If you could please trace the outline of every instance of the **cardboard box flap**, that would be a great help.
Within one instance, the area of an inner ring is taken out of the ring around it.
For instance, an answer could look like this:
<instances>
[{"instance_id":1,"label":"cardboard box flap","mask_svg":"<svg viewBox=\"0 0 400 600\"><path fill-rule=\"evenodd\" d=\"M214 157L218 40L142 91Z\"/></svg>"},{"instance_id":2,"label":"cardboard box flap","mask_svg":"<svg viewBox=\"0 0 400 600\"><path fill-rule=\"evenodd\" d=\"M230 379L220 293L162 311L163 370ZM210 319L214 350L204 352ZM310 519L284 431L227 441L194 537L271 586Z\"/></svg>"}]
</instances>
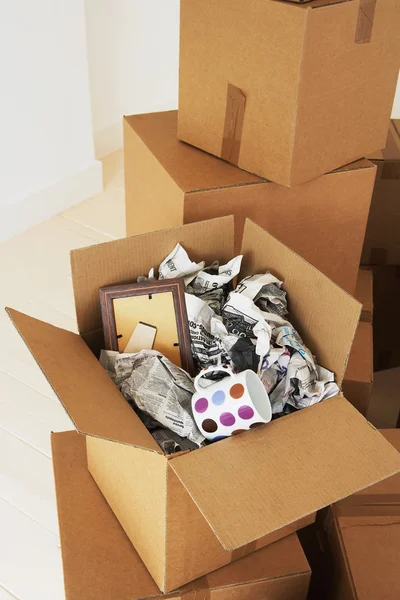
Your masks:
<instances>
[{"instance_id":1,"label":"cardboard box flap","mask_svg":"<svg viewBox=\"0 0 400 600\"><path fill-rule=\"evenodd\" d=\"M139 419L80 336L72 332L51 325L10 308L6 308L8 314L78 430L83 433L141 447L162 454L161 449Z\"/></svg>"},{"instance_id":2,"label":"cardboard box flap","mask_svg":"<svg viewBox=\"0 0 400 600\"><path fill-rule=\"evenodd\" d=\"M186 455L172 458L169 463L195 502L224 548L230 551L250 543L300 518L400 471L400 455L384 437L364 419L361 414L342 397L336 397L242 434L215 443Z\"/></svg>"},{"instance_id":3,"label":"cardboard box flap","mask_svg":"<svg viewBox=\"0 0 400 600\"><path fill-rule=\"evenodd\" d=\"M339 387L343 380L348 358L361 312L361 304L297 254L253 222L246 220L242 246L244 257L242 265L242 277L270 271L283 281L283 286L288 295L289 319L298 330L304 341L311 351L317 358L318 364L334 372Z\"/></svg>"}]
</instances>

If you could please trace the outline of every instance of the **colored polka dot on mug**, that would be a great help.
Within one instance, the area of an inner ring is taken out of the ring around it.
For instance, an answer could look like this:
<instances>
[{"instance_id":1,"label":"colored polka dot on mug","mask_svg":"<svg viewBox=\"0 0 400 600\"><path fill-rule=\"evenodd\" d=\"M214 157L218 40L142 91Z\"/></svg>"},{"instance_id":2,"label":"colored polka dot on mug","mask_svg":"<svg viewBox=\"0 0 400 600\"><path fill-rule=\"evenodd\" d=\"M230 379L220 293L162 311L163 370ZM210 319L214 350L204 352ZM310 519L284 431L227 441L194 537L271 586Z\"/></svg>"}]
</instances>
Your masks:
<instances>
[{"instance_id":1,"label":"colored polka dot on mug","mask_svg":"<svg viewBox=\"0 0 400 600\"><path fill-rule=\"evenodd\" d=\"M225 392L222 390L217 390L212 396L212 400L213 404L218 406L223 404L225 400Z\"/></svg>"},{"instance_id":2,"label":"colored polka dot on mug","mask_svg":"<svg viewBox=\"0 0 400 600\"><path fill-rule=\"evenodd\" d=\"M236 420L233 414L228 412L225 412L220 415L220 423L225 426L229 427L235 424Z\"/></svg>"},{"instance_id":3,"label":"colored polka dot on mug","mask_svg":"<svg viewBox=\"0 0 400 600\"><path fill-rule=\"evenodd\" d=\"M252 407L246 405L239 407L238 414L241 419L247 420L252 419L254 415L254 411Z\"/></svg>"},{"instance_id":4,"label":"colored polka dot on mug","mask_svg":"<svg viewBox=\"0 0 400 600\"><path fill-rule=\"evenodd\" d=\"M216 430L217 432L218 427L217 423L212 419L205 419L202 423L202 427L205 432L210 433L214 433Z\"/></svg>"},{"instance_id":5,"label":"colored polka dot on mug","mask_svg":"<svg viewBox=\"0 0 400 600\"><path fill-rule=\"evenodd\" d=\"M241 384L234 384L230 389L230 396L235 399L238 399L242 397L245 391L244 386Z\"/></svg>"},{"instance_id":6,"label":"colored polka dot on mug","mask_svg":"<svg viewBox=\"0 0 400 600\"><path fill-rule=\"evenodd\" d=\"M197 413L205 413L208 407L208 400L204 397L200 398L195 402L194 408Z\"/></svg>"}]
</instances>

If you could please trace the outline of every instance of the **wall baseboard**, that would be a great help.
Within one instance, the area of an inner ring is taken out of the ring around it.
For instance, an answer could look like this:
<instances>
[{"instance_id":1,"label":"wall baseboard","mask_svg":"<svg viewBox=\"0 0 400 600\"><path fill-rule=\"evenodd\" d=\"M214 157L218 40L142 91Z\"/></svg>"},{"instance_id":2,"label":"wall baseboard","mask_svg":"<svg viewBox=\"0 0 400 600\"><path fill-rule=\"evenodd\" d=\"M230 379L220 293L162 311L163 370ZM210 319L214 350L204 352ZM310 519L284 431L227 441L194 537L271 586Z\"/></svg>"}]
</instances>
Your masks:
<instances>
[{"instance_id":1,"label":"wall baseboard","mask_svg":"<svg viewBox=\"0 0 400 600\"><path fill-rule=\"evenodd\" d=\"M101 158L123 147L123 143L122 120L100 130L94 132L94 142L96 158Z\"/></svg>"},{"instance_id":2,"label":"wall baseboard","mask_svg":"<svg viewBox=\"0 0 400 600\"><path fill-rule=\"evenodd\" d=\"M49 218L69 208L75 204L99 193L103 190L102 169L102 163L96 159L85 169L66 178L49 187L16 201L12 204L0 206L0 242L4 241Z\"/></svg>"}]
</instances>

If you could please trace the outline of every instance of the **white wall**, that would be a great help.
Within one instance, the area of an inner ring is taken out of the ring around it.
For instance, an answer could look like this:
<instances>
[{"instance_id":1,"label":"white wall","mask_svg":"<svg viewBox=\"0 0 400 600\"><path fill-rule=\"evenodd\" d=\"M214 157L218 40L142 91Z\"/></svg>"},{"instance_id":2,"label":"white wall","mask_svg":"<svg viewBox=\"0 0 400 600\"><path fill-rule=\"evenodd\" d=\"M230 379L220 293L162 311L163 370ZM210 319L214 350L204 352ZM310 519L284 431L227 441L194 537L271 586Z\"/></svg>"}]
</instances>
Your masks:
<instances>
[{"instance_id":1,"label":"white wall","mask_svg":"<svg viewBox=\"0 0 400 600\"><path fill-rule=\"evenodd\" d=\"M392 114L393 118L400 119L400 76L399 79L397 87L397 91L396 96L394 101L393 112Z\"/></svg>"},{"instance_id":2,"label":"white wall","mask_svg":"<svg viewBox=\"0 0 400 600\"><path fill-rule=\"evenodd\" d=\"M97 156L102 156L122 146L122 118L124 114L132 114L172 109L177 108L178 100L179 4L179 0L85 0L87 23L87 35L94 136Z\"/></svg>"},{"instance_id":3,"label":"white wall","mask_svg":"<svg viewBox=\"0 0 400 600\"><path fill-rule=\"evenodd\" d=\"M101 187L101 164L94 160L94 155L86 46L84 0L0 0L0 229L0 240L20 231L99 191Z\"/></svg>"}]
</instances>

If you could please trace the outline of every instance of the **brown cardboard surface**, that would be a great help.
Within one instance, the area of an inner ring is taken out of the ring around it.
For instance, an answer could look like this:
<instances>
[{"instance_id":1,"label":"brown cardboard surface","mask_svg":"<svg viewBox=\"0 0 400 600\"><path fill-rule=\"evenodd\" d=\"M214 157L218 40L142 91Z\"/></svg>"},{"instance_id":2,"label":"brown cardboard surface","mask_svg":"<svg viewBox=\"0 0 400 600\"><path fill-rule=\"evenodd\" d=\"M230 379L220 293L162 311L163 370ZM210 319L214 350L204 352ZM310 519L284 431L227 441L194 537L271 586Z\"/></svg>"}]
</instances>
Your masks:
<instances>
[{"instance_id":1,"label":"brown cardboard surface","mask_svg":"<svg viewBox=\"0 0 400 600\"><path fill-rule=\"evenodd\" d=\"M365 416L367 415L373 382L373 337L372 324L367 322L360 322L357 329L349 359L343 383L343 393L348 400Z\"/></svg>"},{"instance_id":2,"label":"brown cardboard surface","mask_svg":"<svg viewBox=\"0 0 400 600\"><path fill-rule=\"evenodd\" d=\"M184 246L193 261L205 260L208 265L217 259L222 265L233 257L233 217L226 217L184 227L178 227L99 244L71 251L71 265L78 325L80 333L84 335L102 328L99 295L99 289L106 286L133 282L141 275L147 274L152 267L156 268L173 249L178 242Z\"/></svg>"},{"instance_id":3,"label":"brown cardboard surface","mask_svg":"<svg viewBox=\"0 0 400 600\"><path fill-rule=\"evenodd\" d=\"M52 434L52 446L66 594L67 600L110 600L134 600L163 597L99 490L87 469L84 437L74 432ZM267 596L273 600L300 600L306 597L310 572L306 559L296 536L292 535L268 547L209 574L204 581L195 581L176 593L168 594L167 598L182 598L192 600L195 596L195 590L209 589L210 597L243 600L249 599L262 600Z\"/></svg>"},{"instance_id":4,"label":"brown cardboard surface","mask_svg":"<svg viewBox=\"0 0 400 600\"><path fill-rule=\"evenodd\" d=\"M7 309L10 317L44 373L78 430L88 434L113 439L161 453L160 448L136 415L98 361L93 359L94 357L85 343L77 334L59 328L12 309Z\"/></svg>"},{"instance_id":5,"label":"brown cardboard surface","mask_svg":"<svg viewBox=\"0 0 400 600\"><path fill-rule=\"evenodd\" d=\"M196 577L208 572L212 569L229 561L235 561L278 540L283 539L302 528L314 523L316 514L314 513L265 536L250 544L241 547L229 553L223 548L202 513L198 510L197 506L173 470L168 468L167 518L166 527L167 531L166 552L169 567L166 573L166 589L173 589L180 585L179 581L186 581L192 577ZM185 514L185 520L180 516Z\"/></svg>"},{"instance_id":6,"label":"brown cardboard surface","mask_svg":"<svg viewBox=\"0 0 400 600\"><path fill-rule=\"evenodd\" d=\"M166 565L165 547L166 543L166 516L167 482L166 477L167 463L164 457L147 451L93 437L86 437L88 468L111 508L118 516L118 520L157 583L163 581Z\"/></svg>"},{"instance_id":7,"label":"brown cardboard surface","mask_svg":"<svg viewBox=\"0 0 400 600\"><path fill-rule=\"evenodd\" d=\"M269 270L284 282L285 289L288 293L290 318L311 350L318 358L319 363L335 373L337 382L340 386L345 372L348 357L361 309L361 304L345 292L312 266L253 222L246 221L242 247L243 256L242 273L245 276ZM312 286L305 285L305 281L314 281ZM329 339L329 344L324 343ZM330 318L325 317L329 314Z\"/></svg>"},{"instance_id":8,"label":"brown cardboard surface","mask_svg":"<svg viewBox=\"0 0 400 600\"><path fill-rule=\"evenodd\" d=\"M369 158L377 165L377 173L362 255L362 263L375 265L392 264L400 264L400 130L400 120L393 120L390 125L385 149L381 152L374 152Z\"/></svg>"},{"instance_id":9,"label":"brown cardboard surface","mask_svg":"<svg viewBox=\"0 0 400 600\"><path fill-rule=\"evenodd\" d=\"M187 455L171 459L169 463L189 492L224 547L230 550L250 542L298 518L299 512L305 515L315 510L317 503L322 507L331 503L333 497L346 497L352 490L366 487L373 478L379 479L383 470L394 473L398 469L399 457L398 452L389 450L383 437L373 427L367 427L364 418L343 398L337 397L285 418L274 421L267 427L258 428L245 436L236 436ZM376 450L388 450L384 461L377 459L375 452L371 450L373 444ZM225 508L229 497L229 513ZM290 459L296 455L296 462Z\"/></svg>"},{"instance_id":10,"label":"brown cardboard surface","mask_svg":"<svg viewBox=\"0 0 400 600\"><path fill-rule=\"evenodd\" d=\"M79 390L88 390L85 378L94 385L100 368L96 359L75 336L15 312L13 317L40 365L63 401L65 396L72 418L92 419L96 426L105 428L101 439L96 432L87 437L88 466L105 497L162 589L168 591L252 551L260 544L266 544L308 523L317 509L400 470L400 457L345 399L338 397L256 429L190 453L167 457L157 454L152 446L145 447L150 437L143 424L132 421L133 429L123 422L122 409L117 408L117 423L113 423L106 380L99 379L105 391L92 387L91 396ZM336 372L337 380L341 382L360 311L360 304L256 224L248 222L244 238L243 275L270 269L282 277L289 292L291 317L322 364ZM73 253L73 278L80 324L96 328L99 317L97 313L98 285L122 283L119 278L136 277L159 263L179 240L185 245L194 260L228 260L232 255L233 219L226 218L115 241ZM171 539L180 530L168 525L178 515L184 515L188 527L209 533L194 537L190 553L198 556L198 564L190 570L184 556L174 554L174 547L182 538ZM189 492L182 502L168 505L168 498L172 491L172 470ZM123 432L121 443L109 441L109 432ZM212 532L229 548L235 552L224 551ZM121 398L117 390L110 403L117 405ZM137 517L132 507L133 497L138 500ZM208 524L198 518L199 508ZM65 359L74 367L65 369ZM161 533L158 525L164 521L165 527ZM134 447L140 437L141 448Z\"/></svg>"},{"instance_id":11,"label":"brown cardboard surface","mask_svg":"<svg viewBox=\"0 0 400 600\"><path fill-rule=\"evenodd\" d=\"M346 371L345 378L349 380L367 382L371 383L373 374L372 337L372 328L371 324L364 322L360 322L357 329L349 359Z\"/></svg>"},{"instance_id":12,"label":"brown cardboard surface","mask_svg":"<svg viewBox=\"0 0 400 600\"><path fill-rule=\"evenodd\" d=\"M360 160L343 167L334 172L293 188L287 188L259 178L204 152L177 140L177 111L125 117L126 218L128 235L147 232L158 228L178 225L177 213L169 207L180 205L181 224L233 214L235 219L236 252L240 251L240 243L246 218L252 219L319 269L344 289L353 294L358 272L376 169L368 160Z\"/></svg>"},{"instance_id":13,"label":"brown cardboard surface","mask_svg":"<svg viewBox=\"0 0 400 600\"><path fill-rule=\"evenodd\" d=\"M364 0L345 1L317 1L298 4L274 0L258 0L252 3L252 11L241 0L231 0L229 13L221 1L206 5L200 0L182 0L181 7L179 118L179 138L217 156L221 156L227 101L227 83L242 91L246 99L238 165L242 168L283 185L293 186L312 179L384 146L398 76L400 43L397 24L400 13L400 7L396 0L377 2L373 15L369 10L372 0L365 7Z\"/></svg>"},{"instance_id":14,"label":"brown cardboard surface","mask_svg":"<svg viewBox=\"0 0 400 600\"><path fill-rule=\"evenodd\" d=\"M398 568L398 560L400 549L400 515L398 509L400 494L400 476L396 475L386 481L371 487L334 506L332 511L334 527L330 532L330 536L334 543L335 561L339 568L339 574L348 598L356 600L374 600L378 598L387 600L398 599L400 592L400 580ZM383 434L396 449L400 451L400 430L382 430ZM368 510L364 510L362 506L371 507L370 516L361 516L368 514ZM397 507L397 513L391 510L390 504ZM344 596L337 595L338 600Z\"/></svg>"},{"instance_id":15,"label":"brown cardboard surface","mask_svg":"<svg viewBox=\"0 0 400 600\"><path fill-rule=\"evenodd\" d=\"M361 320L372 324L373 314L373 271L369 268L361 268L358 275L354 297L362 304Z\"/></svg>"}]
</instances>

